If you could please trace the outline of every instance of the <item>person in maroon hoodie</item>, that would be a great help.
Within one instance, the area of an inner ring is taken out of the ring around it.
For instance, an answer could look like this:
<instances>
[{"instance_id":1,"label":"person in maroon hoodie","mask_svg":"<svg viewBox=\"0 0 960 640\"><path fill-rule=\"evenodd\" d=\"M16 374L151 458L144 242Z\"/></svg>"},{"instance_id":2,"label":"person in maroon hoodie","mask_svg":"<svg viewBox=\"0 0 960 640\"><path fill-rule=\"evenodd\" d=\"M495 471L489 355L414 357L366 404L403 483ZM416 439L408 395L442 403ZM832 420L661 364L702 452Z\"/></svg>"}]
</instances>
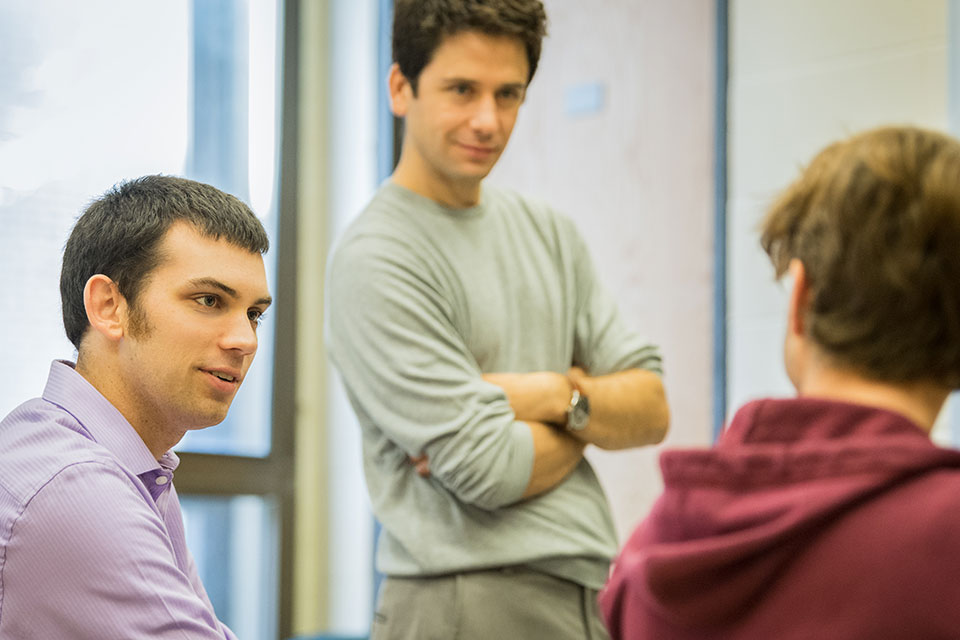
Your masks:
<instances>
[{"instance_id":1,"label":"person in maroon hoodie","mask_svg":"<svg viewBox=\"0 0 960 640\"><path fill-rule=\"evenodd\" d=\"M786 369L799 397L754 401L741 408L712 450L666 451L660 459L666 489L622 551L599 601L613 639L907 639L960 638L960 452L938 448L928 435L950 391L960 387L960 142L940 133L905 126L867 131L825 148L773 206L763 225L762 242L780 277L789 273L791 286L784 353Z\"/></svg>"}]
</instances>

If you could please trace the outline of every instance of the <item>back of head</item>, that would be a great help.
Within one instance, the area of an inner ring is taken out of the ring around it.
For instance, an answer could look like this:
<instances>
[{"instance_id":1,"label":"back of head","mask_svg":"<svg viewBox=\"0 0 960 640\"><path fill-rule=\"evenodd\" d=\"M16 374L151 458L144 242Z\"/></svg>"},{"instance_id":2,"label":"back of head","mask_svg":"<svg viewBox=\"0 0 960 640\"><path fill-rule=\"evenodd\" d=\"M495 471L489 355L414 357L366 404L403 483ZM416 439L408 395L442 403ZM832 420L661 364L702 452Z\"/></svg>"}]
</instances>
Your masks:
<instances>
[{"instance_id":1,"label":"back of head","mask_svg":"<svg viewBox=\"0 0 960 640\"><path fill-rule=\"evenodd\" d=\"M825 148L776 202L764 222L761 242L781 277L793 258L802 261L810 288L805 319L806 334L834 364L851 369L871 379L892 383L929 382L954 388L960 387L960 142L941 133L910 127L888 127L865 132Z\"/></svg>"},{"instance_id":2,"label":"back of head","mask_svg":"<svg viewBox=\"0 0 960 640\"><path fill-rule=\"evenodd\" d=\"M394 7L393 38L393 58L415 92L421 71L428 64L444 38L462 31L477 31L488 35L517 37L524 43L529 64L528 84L533 77L539 61L542 40L546 32L546 14L541 0L396 0Z\"/></svg>"},{"instance_id":3,"label":"back of head","mask_svg":"<svg viewBox=\"0 0 960 640\"><path fill-rule=\"evenodd\" d=\"M83 299L84 287L91 276L102 274L111 278L131 306L135 306L138 294L152 271L162 260L157 247L171 225L179 220L190 223L202 234L215 239L221 239L251 252L264 253L269 249L269 239L257 216L240 200L209 185L181 178L156 175L143 177L119 184L90 204L77 221L65 246L60 283L63 321L67 336L78 350L88 325Z\"/></svg>"}]
</instances>

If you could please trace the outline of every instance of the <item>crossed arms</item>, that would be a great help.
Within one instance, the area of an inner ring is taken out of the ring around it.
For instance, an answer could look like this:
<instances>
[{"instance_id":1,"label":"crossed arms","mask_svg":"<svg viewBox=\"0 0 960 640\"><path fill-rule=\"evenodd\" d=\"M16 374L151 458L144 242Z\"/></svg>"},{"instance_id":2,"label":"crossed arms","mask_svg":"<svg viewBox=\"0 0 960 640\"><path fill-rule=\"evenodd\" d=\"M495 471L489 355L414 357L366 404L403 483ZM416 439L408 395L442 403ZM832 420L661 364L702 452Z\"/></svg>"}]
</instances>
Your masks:
<instances>
[{"instance_id":1,"label":"crossed arms","mask_svg":"<svg viewBox=\"0 0 960 640\"><path fill-rule=\"evenodd\" d=\"M509 314L467 304L457 288L435 274L444 273L445 263L433 264L430 250L415 251L392 236L380 235L346 240L334 255L328 274L329 316L326 336L329 352L344 380L357 413L371 440L364 450L383 486L396 486L404 465L463 503L488 510L501 508L554 488L578 466L587 443L611 450L656 443L664 437L669 417L659 374L660 358L656 348L622 326L613 299L599 293L585 255L576 274L563 276L577 280L579 304L565 304L562 291L535 304L552 305L551 331L573 333L545 339L536 325L515 327L503 318L514 318L528 306L504 297L491 307L511 306ZM575 368L522 373L485 373L467 339L494 349L514 349L524 340L568 340L574 340L546 355L543 348L532 360L545 363L559 355L570 363L583 363L585 371ZM589 427L573 436L564 429L574 381L591 402L591 417ZM496 326L498 331L524 331L520 338L513 334L509 348L494 342L496 335L470 336L465 317L475 326Z\"/></svg>"},{"instance_id":2,"label":"crossed arms","mask_svg":"<svg viewBox=\"0 0 960 640\"><path fill-rule=\"evenodd\" d=\"M483 375L484 380L502 388L517 419L527 424L533 437L534 449L533 471L523 497L528 498L551 489L566 477L579 463L586 445L593 444L604 449L622 449L658 443L665 436L669 422L669 412L661 379L657 374L643 369L631 369L607 375L591 377L578 367L572 367L565 375L553 372L515 373L496 373ZM574 385L591 400L591 417L588 426L580 432L565 431L566 412Z\"/></svg>"},{"instance_id":3,"label":"crossed arms","mask_svg":"<svg viewBox=\"0 0 960 640\"><path fill-rule=\"evenodd\" d=\"M631 369L603 376L591 377L578 367L572 367L565 375L554 372L508 373L492 373L483 375L483 380L502 388L518 421L526 422L533 438L534 454L533 469L523 498L529 498L549 490L561 482L579 463L587 443L609 450L623 449L658 443L665 437L669 422L669 410L660 376L644 369ZM587 395L591 403L591 420L583 431L567 431L564 427L567 409L574 386ZM422 476L429 476L429 462L425 455L411 458Z\"/></svg>"}]
</instances>

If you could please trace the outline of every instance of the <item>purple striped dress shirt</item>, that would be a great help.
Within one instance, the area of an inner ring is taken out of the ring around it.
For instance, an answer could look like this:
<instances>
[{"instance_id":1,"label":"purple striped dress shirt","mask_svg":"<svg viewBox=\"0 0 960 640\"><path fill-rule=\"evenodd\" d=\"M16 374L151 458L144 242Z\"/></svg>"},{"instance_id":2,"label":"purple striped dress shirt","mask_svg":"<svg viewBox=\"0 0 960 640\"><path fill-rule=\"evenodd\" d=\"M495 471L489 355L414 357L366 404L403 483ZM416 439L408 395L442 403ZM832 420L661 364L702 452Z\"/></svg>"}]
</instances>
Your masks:
<instances>
[{"instance_id":1,"label":"purple striped dress shirt","mask_svg":"<svg viewBox=\"0 0 960 640\"><path fill-rule=\"evenodd\" d=\"M0 639L183 640L236 639L235 635L217 619L186 546L180 505L171 481L179 459L170 451L157 461L125 418L67 362L53 362L43 397L25 402L0 422Z\"/></svg>"}]
</instances>

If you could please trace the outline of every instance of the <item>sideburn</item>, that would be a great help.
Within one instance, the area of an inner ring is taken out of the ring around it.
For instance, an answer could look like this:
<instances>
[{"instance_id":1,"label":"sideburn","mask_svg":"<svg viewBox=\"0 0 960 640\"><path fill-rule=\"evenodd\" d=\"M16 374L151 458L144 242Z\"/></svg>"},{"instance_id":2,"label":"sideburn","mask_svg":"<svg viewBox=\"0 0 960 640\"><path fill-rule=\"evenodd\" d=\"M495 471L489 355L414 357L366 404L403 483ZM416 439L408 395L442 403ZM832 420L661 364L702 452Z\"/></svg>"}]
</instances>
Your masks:
<instances>
[{"instance_id":1,"label":"sideburn","mask_svg":"<svg viewBox=\"0 0 960 640\"><path fill-rule=\"evenodd\" d=\"M128 327L127 327L129 335L136 339L144 339L148 337L153 330L142 307L134 301L129 306Z\"/></svg>"}]
</instances>

